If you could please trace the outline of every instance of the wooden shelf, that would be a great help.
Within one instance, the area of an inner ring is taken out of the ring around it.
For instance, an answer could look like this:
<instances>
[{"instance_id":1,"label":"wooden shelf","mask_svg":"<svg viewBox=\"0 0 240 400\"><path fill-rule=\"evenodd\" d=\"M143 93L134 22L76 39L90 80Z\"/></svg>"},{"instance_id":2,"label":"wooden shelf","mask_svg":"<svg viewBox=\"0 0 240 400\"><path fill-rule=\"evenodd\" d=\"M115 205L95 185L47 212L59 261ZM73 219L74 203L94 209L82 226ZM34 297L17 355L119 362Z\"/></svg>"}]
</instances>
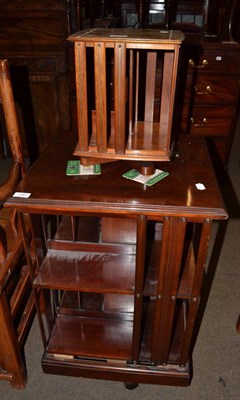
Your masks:
<instances>
[{"instance_id":1,"label":"wooden shelf","mask_svg":"<svg viewBox=\"0 0 240 400\"><path fill-rule=\"evenodd\" d=\"M151 158L156 159L157 155L161 154L164 158L164 156L168 159L166 153L165 155L167 140L167 135L159 131L161 126L159 122L143 121L139 121L135 124L132 135L129 135L126 150L126 154L131 155L136 155L141 152L143 156Z\"/></svg>"},{"instance_id":2,"label":"wooden shelf","mask_svg":"<svg viewBox=\"0 0 240 400\"><path fill-rule=\"evenodd\" d=\"M142 159L152 161L157 160L160 156L162 161L169 161L169 156L166 152L166 147L168 143L166 135L160 133L160 124L157 122L138 121L135 125L132 133L128 135L127 143L124 154L116 154L114 146L115 140L115 135L113 131L110 136L105 154L97 150L96 139L95 133L91 137L90 144L88 153L88 157L99 158L109 158L110 155L112 159L138 159L140 154ZM80 149L78 143L74 151L74 155L79 156L86 156L86 151Z\"/></svg>"},{"instance_id":3,"label":"wooden shelf","mask_svg":"<svg viewBox=\"0 0 240 400\"><path fill-rule=\"evenodd\" d=\"M43 262L39 273L34 282L34 286L39 288L63 290L72 290L88 292L105 293L113 293L132 294L134 290L135 264L135 256L131 255L82 252L49 250Z\"/></svg>"},{"instance_id":4,"label":"wooden shelf","mask_svg":"<svg viewBox=\"0 0 240 400\"><path fill-rule=\"evenodd\" d=\"M131 321L122 321L104 318L86 318L66 316L58 316L55 321L55 324L52 331L47 348L47 352L55 355L56 358L66 359L71 358L90 358L103 360L107 361L109 359L126 360L130 359L131 355L132 342L133 324Z\"/></svg>"}]
</instances>

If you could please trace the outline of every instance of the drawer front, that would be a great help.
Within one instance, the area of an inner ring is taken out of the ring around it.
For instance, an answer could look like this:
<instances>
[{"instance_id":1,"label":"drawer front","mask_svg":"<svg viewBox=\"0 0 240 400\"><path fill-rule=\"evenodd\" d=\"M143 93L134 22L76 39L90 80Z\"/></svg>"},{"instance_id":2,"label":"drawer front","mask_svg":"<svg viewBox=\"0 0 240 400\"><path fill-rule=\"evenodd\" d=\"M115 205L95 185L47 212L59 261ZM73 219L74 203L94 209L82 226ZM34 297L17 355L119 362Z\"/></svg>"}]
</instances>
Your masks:
<instances>
[{"instance_id":1,"label":"drawer front","mask_svg":"<svg viewBox=\"0 0 240 400\"><path fill-rule=\"evenodd\" d=\"M196 106L191 110L191 106L190 108L189 105L185 105L183 109L182 122L182 127L185 132L193 135L216 136L228 137L230 133L232 122L235 112L233 107L218 107Z\"/></svg>"},{"instance_id":2,"label":"drawer front","mask_svg":"<svg viewBox=\"0 0 240 400\"><path fill-rule=\"evenodd\" d=\"M188 75L186 85L185 96L185 100L193 102L193 104L230 104L234 103L238 93L238 88L239 84L237 79L225 76L199 75L196 81L192 75Z\"/></svg>"},{"instance_id":3,"label":"drawer front","mask_svg":"<svg viewBox=\"0 0 240 400\"><path fill-rule=\"evenodd\" d=\"M195 54L190 58L189 56L188 63L188 68L189 72L193 70L196 70L204 72L210 72L233 73L240 73L240 56L239 51L225 50L208 50L204 49L202 54Z\"/></svg>"}]
</instances>

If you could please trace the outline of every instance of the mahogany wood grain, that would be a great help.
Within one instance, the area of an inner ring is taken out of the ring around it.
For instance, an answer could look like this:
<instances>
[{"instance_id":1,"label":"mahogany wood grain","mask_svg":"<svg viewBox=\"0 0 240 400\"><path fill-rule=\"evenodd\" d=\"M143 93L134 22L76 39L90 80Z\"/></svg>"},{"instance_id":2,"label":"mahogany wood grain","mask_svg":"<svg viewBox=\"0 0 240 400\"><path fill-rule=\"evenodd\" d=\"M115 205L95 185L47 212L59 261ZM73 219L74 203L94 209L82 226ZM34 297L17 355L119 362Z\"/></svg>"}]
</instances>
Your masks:
<instances>
[{"instance_id":1,"label":"mahogany wood grain","mask_svg":"<svg viewBox=\"0 0 240 400\"><path fill-rule=\"evenodd\" d=\"M88 150L88 129L87 106L88 97L87 92L87 75L86 77L87 69L86 58L85 43L76 43L74 47L75 47L75 59L76 81L76 90L78 91L80 99L77 105L78 126L82 133L82 140L80 144L81 150Z\"/></svg>"},{"instance_id":2,"label":"mahogany wood grain","mask_svg":"<svg viewBox=\"0 0 240 400\"><path fill-rule=\"evenodd\" d=\"M94 66L95 88L95 96L96 118L96 125L97 147L97 152L99 153L106 152L107 146L107 108L106 85L106 64L105 43L101 42L96 42L98 43L94 43Z\"/></svg>"},{"instance_id":3,"label":"mahogany wood grain","mask_svg":"<svg viewBox=\"0 0 240 400\"><path fill-rule=\"evenodd\" d=\"M147 54L146 80L146 88L145 107L145 111L144 120L153 122L154 103L155 95L156 70L157 54L156 52L151 52Z\"/></svg>"},{"instance_id":4,"label":"mahogany wood grain","mask_svg":"<svg viewBox=\"0 0 240 400\"><path fill-rule=\"evenodd\" d=\"M135 257L132 255L125 255L101 253L97 254L92 252L49 251L41 267L40 272L34 281L34 286L37 287L64 290L70 290L90 292L101 293L115 293L132 294L134 289L135 263Z\"/></svg>"},{"instance_id":5,"label":"mahogany wood grain","mask_svg":"<svg viewBox=\"0 0 240 400\"><path fill-rule=\"evenodd\" d=\"M102 175L84 177L78 176L72 177L66 176L66 169L67 161L74 158L72 154L78 137L71 133L65 133L58 136L41 156L31 169L30 173L23 179L17 189L22 192L31 193L30 198L26 199L10 197L5 204L9 207L16 207L20 210L33 213L66 214L76 214L83 213L88 214L116 216L137 215L142 212L150 218L161 219L165 216L179 216L201 221L206 218L215 219L225 219L227 215L222 202L221 196L203 138L197 137L190 140L188 136L182 136L181 141L178 145L178 156L170 162L156 163L156 166L165 171L169 172L169 176L154 186L146 188L139 184L123 178L121 175L134 167L134 162L121 161L102 165ZM206 190L200 191L194 185L199 182L204 183Z\"/></svg>"},{"instance_id":6,"label":"mahogany wood grain","mask_svg":"<svg viewBox=\"0 0 240 400\"><path fill-rule=\"evenodd\" d=\"M92 322L89 317L87 318L71 318L71 316L58 316L47 350L50 353L65 355L73 355L84 359L85 357L94 358L97 353L97 358L105 360L109 358L114 359L121 359L125 360L130 358L131 343L132 335L132 322L126 321L124 322L116 320L104 318L92 319ZM84 339L83 341L78 341L78 333L81 332L81 334ZM96 332L99 339L96 338Z\"/></svg>"},{"instance_id":7,"label":"mahogany wood grain","mask_svg":"<svg viewBox=\"0 0 240 400\"><path fill-rule=\"evenodd\" d=\"M115 83L114 92L114 100L115 122L115 146L117 154L123 154L125 149L125 144L126 140L125 136L126 134L125 130L126 108L126 83L125 85L126 77L126 43L116 43L114 46L114 85Z\"/></svg>"}]
</instances>

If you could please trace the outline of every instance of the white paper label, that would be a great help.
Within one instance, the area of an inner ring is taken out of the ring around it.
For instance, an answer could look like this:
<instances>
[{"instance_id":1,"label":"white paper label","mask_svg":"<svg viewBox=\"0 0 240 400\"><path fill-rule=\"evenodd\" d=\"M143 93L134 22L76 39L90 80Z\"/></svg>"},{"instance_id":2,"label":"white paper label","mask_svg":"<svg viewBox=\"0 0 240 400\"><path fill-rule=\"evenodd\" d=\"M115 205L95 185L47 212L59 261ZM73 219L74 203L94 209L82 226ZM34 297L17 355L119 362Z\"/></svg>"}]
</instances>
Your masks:
<instances>
[{"instance_id":1,"label":"white paper label","mask_svg":"<svg viewBox=\"0 0 240 400\"><path fill-rule=\"evenodd\" d=\"M199 183L195 184L195 185L198 190L205 190L206 189L204 185L205 184Z\"/></svg>"},{"instance_id":2,"label":"white paper label","mask_svg":"<svg viewBox=\"0 0 240 400\"><path fill-rule=\"evenodd\" d=\"M13 197L25 198L29 198L31 194L32 193L22 192L15 192L13 195Z\"/></svg>"}]
</instances>

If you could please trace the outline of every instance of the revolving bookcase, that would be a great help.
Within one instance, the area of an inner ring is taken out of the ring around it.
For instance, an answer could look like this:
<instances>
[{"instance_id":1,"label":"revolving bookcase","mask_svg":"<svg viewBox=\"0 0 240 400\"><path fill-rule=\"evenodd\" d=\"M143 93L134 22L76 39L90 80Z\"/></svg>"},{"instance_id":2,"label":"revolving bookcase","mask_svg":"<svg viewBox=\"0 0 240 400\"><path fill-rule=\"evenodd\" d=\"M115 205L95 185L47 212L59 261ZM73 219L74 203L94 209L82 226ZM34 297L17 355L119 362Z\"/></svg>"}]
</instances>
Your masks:
<instances>
[{"instance_id":1,"label":"revolving bookcase","mask_svg":"<svg viewBox=\"0 0 240 400\"><path fill-rule=\"evenodd\" d=\"M85 31L81 31L70 36L69 40L74 42L75 54L76 87L78 128L78 144L73 154L80 156L83 162L90 163L121 159L154 161L169 160L173 140L171 136L175 90L177 77L179 52L183 36L182 32L174 31L140 30L119 29L90 29Z\"/></svg>"}]
</instances>

